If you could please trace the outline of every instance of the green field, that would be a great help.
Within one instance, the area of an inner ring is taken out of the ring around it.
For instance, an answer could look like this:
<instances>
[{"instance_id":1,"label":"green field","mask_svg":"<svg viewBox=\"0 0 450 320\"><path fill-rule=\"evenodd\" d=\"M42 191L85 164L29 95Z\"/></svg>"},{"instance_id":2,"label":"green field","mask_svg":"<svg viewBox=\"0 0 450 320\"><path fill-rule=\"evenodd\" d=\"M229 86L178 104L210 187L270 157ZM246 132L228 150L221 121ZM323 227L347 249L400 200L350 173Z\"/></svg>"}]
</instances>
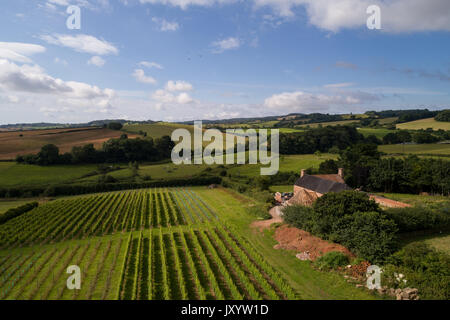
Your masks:
<instances>
[{"instance_id":1,"label":"green field","mask_svg":"<svg viewBox=\"0 0 450 320\"><path fill-rule=\"evenodd\" d=\"M321 156L311 155L280 155L280 165L279 172L295 172L300 173L301 169L314 168L318 168L321 162L330 159L337 159L338 155L328 154L322 154ZM252 177L260 176L260 168L262 167L260 164L256 165L235 165L227 171L233 175Z\"/></svg>"},{"instance_id":2,"label":"green field","mask_svg":"<svg viewBox=\"0 0 450 320\"><path fill-rule=\"evenodd\" d=\"M418 206L441 205L450 205L450 198L446 196L432 195L415 195L411 194L389 193L378 193L378 195L394 200L410 204L414 206Z\"/></svg>"},{"instance_id":3,"label":"green field","mask_svg":"<svg viewBox=\"0 0 450 320\"><path fill-rule=\"evenodd\" d=\"M426 129L431 128L434 130L440 130L438 129L446 130L450 130L450 122L442 122L434 120L434 118L429 118L427 119L423 119L405 123L397 124L397 129L413 130Z\"/></svg>"},{"instance_id":4,"label":"green field","mask_svg":"<svg viewBox=\"0 0 450 320\"><path fill-rule=\"evenodd\" d=\"M388 154L400 154L433 155L450 155L450 144L400 144L398 145L383 145L379 146L379 150Z\"/></svg>"},{"instance_id":5,"label":"green field","mask_svg":"<svg viewBox=\"0 0 450 320\"><path fill-rule=\"evenodd\" d=\"M318 123L313 123L298 125L294 126L297 128L306 128L304 127L316 128L320 126L324 127L328 126L347 125L361 122L358 120L343 120L339 121L326 122Z\"/></svg>"},{"instance_id":6,"label":"green field","mask_svg":"<svg viewBox=\"0 0 450 320\"><path fill-rule=\"evenodd\" d=\"M171 136L173 131L177 129L187 129L193 135L193 126L171 123L161 122L151 124L137 124L125 125L122 130L124 131L136 134L143 132L147 133L147 137L152 137L153 139L160 138L164 136Z\"/></svg>"},{"instance_id":7,"label":"green field","mask_svg":"<svg viewBox=\"0 0 450 320\"><path fill-rule=\"evenodd\" d=\"M395 132L394 130L383 129L373 128L358 128L358 132L362 134L366 137L372 135L373 135L380 139L383 139L383 137L390 133Z\"/></svg>"},{"instance_id":8,"label":"green field","mask_svg":"<svg viewBox=\"0 0 450 320\"><path fill-rule=\"evenodd\" d=\"M413 240L407 241L407 243L424 243L429 245L437 250L445 253L450 254L450 233L448 232L444 232L444 233L437 235L433 235L415 236Z\"/></svg>"},{"instance_id":9,"label":"green field","mask_svg":"<svg viewBox=\"0 0 450 320\"><path fill-rule=\"evenodd\" d=\"M52 201L0 226L0 267L4 272L0 282L2 289L0 299L50 300L57 299L131 300L166 299L368 299L375 298L364 290L356 288L335 273L324 273L314 270L308 262L300 262L291 252L273 249L274 241L269 233L249 232L249 225L254 219L248 212L246 208L255 202L249 199L242 203L243 197L229 190L199 187L188 189L160 189L117 192ZM79 265L82 275L81 290L70 291L66 286L67 275L66 270L69 265Z\"/></svg>"},{"instance_id":10,"label":"green field","mask_svg":"<svg viewBox=\"0 0 450 320\"><path fill-rule=\"evenodd\" d=\"M76 180L85 175L96 170L97 166L95 165L73 165L43 166L19 164L12 162L0 162L0 187L24 186L35 185L40 185L60 183L67 183Z\"/></svg>"}]
</instances>

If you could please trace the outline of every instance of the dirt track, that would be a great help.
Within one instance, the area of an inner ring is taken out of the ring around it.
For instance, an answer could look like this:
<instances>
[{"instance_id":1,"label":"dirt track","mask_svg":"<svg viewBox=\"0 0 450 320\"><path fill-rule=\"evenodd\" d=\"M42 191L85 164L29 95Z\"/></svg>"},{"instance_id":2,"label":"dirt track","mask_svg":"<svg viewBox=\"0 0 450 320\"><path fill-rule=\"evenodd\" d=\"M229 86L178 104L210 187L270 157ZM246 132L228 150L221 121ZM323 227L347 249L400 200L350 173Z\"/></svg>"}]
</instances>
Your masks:
<instances>
[{"instance_id":1,"label":"dirt track","mask_svg":"<svg viewBox=\"0 0 450 320\"><path fill-rule=\"evenodd\" d=\"M268 228L273 224L277 223L281 223L284 221L283 220L280 215L280 211L281 207L277 206L272 208L269 212L272 217L272 219L260 221L253 222L250 227L257 228L261 231Z\"/></svg>"}]
</instances>

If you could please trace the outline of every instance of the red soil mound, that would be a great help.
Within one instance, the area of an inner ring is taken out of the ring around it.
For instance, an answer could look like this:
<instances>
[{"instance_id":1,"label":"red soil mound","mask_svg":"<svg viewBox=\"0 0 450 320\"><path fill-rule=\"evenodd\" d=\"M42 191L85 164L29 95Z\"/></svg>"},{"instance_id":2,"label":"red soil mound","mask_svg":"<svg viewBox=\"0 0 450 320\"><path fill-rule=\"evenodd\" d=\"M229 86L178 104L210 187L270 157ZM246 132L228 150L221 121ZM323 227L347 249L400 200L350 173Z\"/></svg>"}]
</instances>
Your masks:
<instances>
[{"instance_id":1,"label":"red soil mound","mask_svg":"<svg viewBox=\"0 0 450 320\"><path fill-rule=\"evenodd\" d=\"M334 251L342 252L348 256L353 257L355 256L346 248L338 244L332 243L312 235L308 232L286 225L284 225L276 229L275 234L275 238L279 243L273 248L277 249L294 250L301 253L306 252L310 259L314 260L326 253Z\"/></svg>"}]
</instances>

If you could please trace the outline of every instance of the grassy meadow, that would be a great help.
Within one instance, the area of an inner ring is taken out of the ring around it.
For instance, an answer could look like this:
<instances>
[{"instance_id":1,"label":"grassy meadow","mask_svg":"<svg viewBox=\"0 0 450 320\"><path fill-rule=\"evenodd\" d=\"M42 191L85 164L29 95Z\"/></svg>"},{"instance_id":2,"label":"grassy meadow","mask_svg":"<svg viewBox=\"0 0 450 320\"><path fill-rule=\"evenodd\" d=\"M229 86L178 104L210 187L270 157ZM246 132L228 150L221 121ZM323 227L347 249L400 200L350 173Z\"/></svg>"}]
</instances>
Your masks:
<instances>
[{"instance_id":1,"label":"grassy meadow","mask_svg":"<svg viewBox=\"0 0 450 320\"><path fill-rule=\"evenodd\" d=\"M96 170L97 166L95 165L68 165L46 166L42 166L22 164L18 164L14 162L0 162L0 187L24 186L35 185L40 185L62 183L69 183L78 179L87 174Z\"/></svg>"},{"instance_id":2,"label":"grassy meadow","mask_svg":"<svg viewBox=\"0 0 450 320\"><path fill-rule=\"evenodd\" d=\"M423 119L405 123L397 124L397 129L412 130L416 130L432 128L434 130L440 130L438 129L446 130L450 130L450 122L442 122L434 120L434 118L429 118L427 119Z\"/></svg>"}]
</instances>

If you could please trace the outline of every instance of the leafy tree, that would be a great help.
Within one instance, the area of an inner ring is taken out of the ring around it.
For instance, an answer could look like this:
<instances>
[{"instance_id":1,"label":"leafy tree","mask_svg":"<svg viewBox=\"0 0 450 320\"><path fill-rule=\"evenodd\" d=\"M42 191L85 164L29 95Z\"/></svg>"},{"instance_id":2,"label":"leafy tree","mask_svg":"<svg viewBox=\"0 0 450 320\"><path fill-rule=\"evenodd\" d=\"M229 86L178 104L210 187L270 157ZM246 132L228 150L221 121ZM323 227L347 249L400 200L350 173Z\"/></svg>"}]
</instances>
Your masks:
<instances>
[{"instance_id":1,"label":"leafy tree","mask_svg":"<svg viewBox=\"0 0 450 320\"><path fill-rule=\"evenodd\" d=\"M124 127L123 126L120 122L112 122L108 123L107 127L112 130L120 130Z\"/></svg>"},{"instance_id":2,"label":"leafy tree","mask_svg":"<svg viewBox=\"0 0 450 320\"><path fill-rule=\"evenodd\" d=\"M355 188L366 186L370 174L370 170L380 159L381 155L378 150L378 146L374 144L369 144L361 143L348 148L341 153L338 161L345 170L346 174L346 183Z\"/></svg>"},{"instance_id":3,"label":"leafy tree","mask_svg":"<svg viewBox=\"0 0 450 320\"><path fill-rule=\"evenodd\" d=\"M435 118L436 121L449 122L450 122L450 109L446 109L448 110L444 110L438 113Z\"/></svg>"},{"instance_id":4,"label":"leafy tree","mask_svg":"<svg viewBox=\"0 0 450 320\"><path fill-rule=\"evenodd\" d=\"M414 142L419 143L417 144L433 143L439 141L439 138L436 137L432 134L422 131L414 134L413 137Z\"/></svg>"},{"instance_id":5,"label":"leafy tree","mask_svg":"<svg viewBox=\"0 0 450 320\"><path fill-rule=\"evenodd\" d=\"M337 173L339 168L337 162L334 160L330 159L320 163L319 168L319 173L324 174L333 174Z\"/></svg>"},{"instance_id":6,"label":"leafy tree","mask_svg":"<svg viewBox=\"0 0 450 320\"><path fill-rule=\"evenodd\" d=\"M42 147L40 152L37 155L37 164L42 165L50 165L57 164L59 161L59 149L56 145L52 144L47 144Z\"/></svg>"}]
</instances>

